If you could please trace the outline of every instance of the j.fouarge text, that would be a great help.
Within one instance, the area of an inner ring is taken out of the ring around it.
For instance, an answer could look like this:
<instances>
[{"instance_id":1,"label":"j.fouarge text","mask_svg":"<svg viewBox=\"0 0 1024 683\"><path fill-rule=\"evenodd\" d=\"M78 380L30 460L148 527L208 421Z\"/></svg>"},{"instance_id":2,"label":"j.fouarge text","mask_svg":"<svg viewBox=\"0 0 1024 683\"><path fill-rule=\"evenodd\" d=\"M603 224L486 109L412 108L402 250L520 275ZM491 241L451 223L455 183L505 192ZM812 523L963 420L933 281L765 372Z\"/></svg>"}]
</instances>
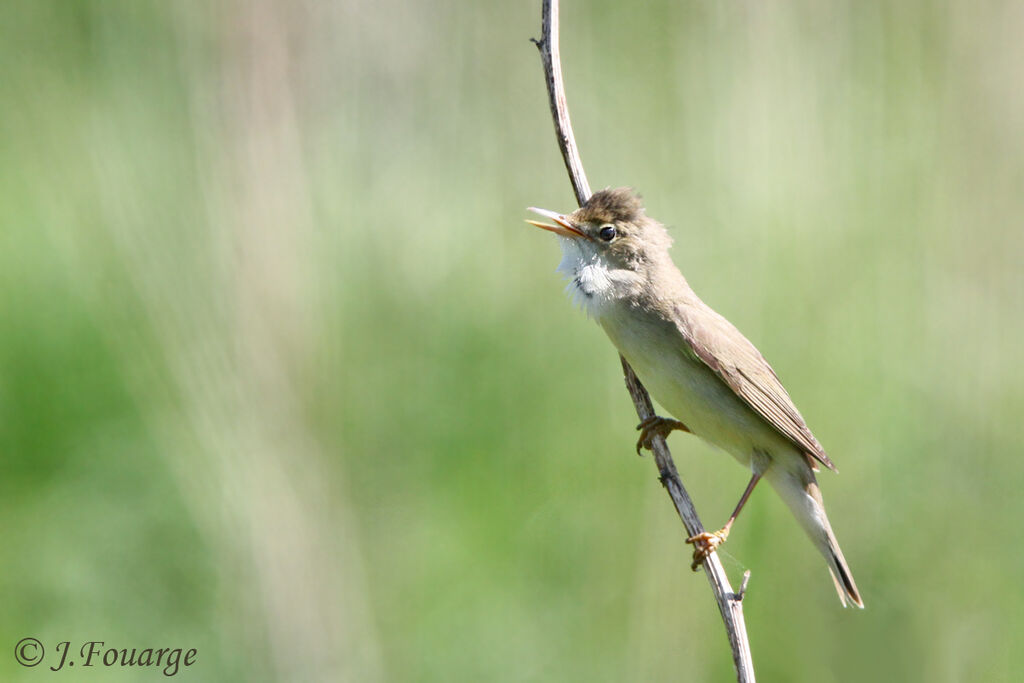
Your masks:
<instances>
[{"instance_id":1,"label":"j.fouarge text","mask_svg":"<svg viewBox=\"0 0 1024 683\"><path fill-rule=\"evenodd\" d=\"M69 640L57 643L56 652L60 657L60 661L49 667L53 671L60 671L68 667L82 666L87 667L97 666L116 667L161 668L164 675L169 677L177 674L181 667L189 667L195 663L197 656L197 648L184 649L180 647L173 648L163 647L130 648L108 647L104 641L86 641L78 649L78 659L75 659L74 650Z\"/></svg>"}]
</instances>

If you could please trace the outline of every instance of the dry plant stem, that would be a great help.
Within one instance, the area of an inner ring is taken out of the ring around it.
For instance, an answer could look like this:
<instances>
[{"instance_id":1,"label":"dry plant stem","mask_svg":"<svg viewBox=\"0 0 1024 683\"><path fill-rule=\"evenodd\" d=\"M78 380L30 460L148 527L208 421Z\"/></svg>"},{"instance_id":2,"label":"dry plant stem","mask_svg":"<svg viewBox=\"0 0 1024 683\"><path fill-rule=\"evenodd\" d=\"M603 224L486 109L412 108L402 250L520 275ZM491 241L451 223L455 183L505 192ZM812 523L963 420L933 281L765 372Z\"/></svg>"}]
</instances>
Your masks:
<instances>
[{"instance_id":1,"label":"dry plant stem","mask_svg":"<svg viewBox=\"0 0 1024 683\"><path fill-rule=\"evenodd\" d=\"M533 41L540 51L546 76L550 105L560 149L579 204L585 203L591 194L572 131L562 77L558 44L558 0L543 0L542 17L542 39ZM738 681L742 683L752 683L755 679L752 657L743 614L742 599L750 572L745 575L740 594L734 592L716 553L712 553L704 560L703 565L726 628ZM681 481L664 438L656 435L650 442L661 482L669 494L690 538L705 531L693 504ZM627 387L641 421L656 415L649 395L625 359L620 357Z\"/></svg>"},{"instance_id":2,"label":"dry plant stem","mask_svg":"<svg viewBox=\"0 0 1024 683\"><path fill-rule=\"evenodd\" d=\"M755 679L751 650L746 630L742 601L749 578L749 570L745 575L742 589L738 594L734 592L717 554L713 551L702 562L727 631L738 681L742 683L752 683ZM659 473L659 479L669 494L690 537L702 533L704 529L696 510L680 478L664 438L658 435L651 440L651 447ZM641 421L656 414L649 395L625 359L620 357L627 387Z\"/></svg>"},{"instance_id":3,"label":"dry plant stem","mask_svg":"<svg viewBox=\"0 0 1024 683\"><path fill-rule=\"evenodd\" d=\"M550 108L553 116L560 149L579 205L583 205L592 194L586 177L572 130L562 75L559 49L558 0L544 0L542 14L542 39L533 41L540 52L546 77Z\"/></svg>"}]
</instances>

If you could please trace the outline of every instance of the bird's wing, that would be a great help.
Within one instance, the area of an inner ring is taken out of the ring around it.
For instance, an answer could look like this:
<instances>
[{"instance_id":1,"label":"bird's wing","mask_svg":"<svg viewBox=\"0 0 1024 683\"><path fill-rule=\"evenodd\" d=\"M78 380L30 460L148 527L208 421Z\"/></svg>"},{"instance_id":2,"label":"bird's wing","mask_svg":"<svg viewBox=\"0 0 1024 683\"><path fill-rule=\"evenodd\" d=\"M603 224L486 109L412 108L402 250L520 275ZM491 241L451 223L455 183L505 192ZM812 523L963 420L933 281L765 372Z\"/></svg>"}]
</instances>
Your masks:
<instances>
[{"instance_id":1,"label":"bird's wing","mask_svg":"<svg viewBox=\"0 0 1024 683\"><path fill-rule=\"evenodd\" d=\"M809 464L817 470L815 460L835 472L835 466L811 432L772 368L754 346L727 320L701 302L696 305L677 305L674 310L676 325L693 354L717 374L749 407L807 455Z\"/></svg>"}]
</instances>

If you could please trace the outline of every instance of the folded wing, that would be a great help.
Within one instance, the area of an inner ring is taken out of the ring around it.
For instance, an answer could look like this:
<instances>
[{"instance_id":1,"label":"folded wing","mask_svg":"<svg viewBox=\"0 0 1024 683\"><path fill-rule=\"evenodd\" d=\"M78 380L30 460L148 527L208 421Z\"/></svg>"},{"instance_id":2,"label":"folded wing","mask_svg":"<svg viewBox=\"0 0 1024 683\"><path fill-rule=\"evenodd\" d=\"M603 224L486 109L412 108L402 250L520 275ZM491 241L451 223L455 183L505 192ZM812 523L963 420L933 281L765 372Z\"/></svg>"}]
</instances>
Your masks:
<instances>
[{"instance_id":1,"label":"folded wing","mask_svg":"<svg viewBox=\"0 0 1024 683\"><path fill-rule=\"evenodd\" d=\"M689 347L690 352L715 372L739 397L776 430L805 453L812 468L817 470L816 461L835 472L835 466L811 432L772 368L754 346L733 325L702 302L677 306L674 311L676 324Z\"/></svg>"}]
</instances>

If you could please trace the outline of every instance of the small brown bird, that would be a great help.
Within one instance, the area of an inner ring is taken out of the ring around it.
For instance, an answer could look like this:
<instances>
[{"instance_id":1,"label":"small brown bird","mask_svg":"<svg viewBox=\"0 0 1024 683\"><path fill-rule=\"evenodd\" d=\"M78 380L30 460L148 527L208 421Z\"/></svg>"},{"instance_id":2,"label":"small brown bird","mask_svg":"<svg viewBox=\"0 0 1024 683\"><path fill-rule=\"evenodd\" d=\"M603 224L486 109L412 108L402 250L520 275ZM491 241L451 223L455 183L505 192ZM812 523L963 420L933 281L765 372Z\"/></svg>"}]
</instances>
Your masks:
<instances>
[{"instance_id":1,"label":"small brown bird","mask_svg":"<svg viewBox=\"0 0 1024 683\"><path fill-rule=\"evenodd\" d=\"M642 423L637 449L650 446L651 436L677 430L687 431L728 452L754 474L732 515L721 530L687 539L695 545L694 568L723 542L737 516L762 476L775 488L825 559L843 604L864 605L828 519L814 472L821 466L836 470L825 451L812 434L775 373L755 347L732 324L705 304L692 290L667 253L672 241L662 224L646 216L639 198L627 188L598 191L581 208L568 215L535 208L529 209L552 220L553 224L527 221L559 236L563 255L559 270L568 278L570 295L598 322L656 400L677 419L657 417Z\"/></svg>"}]
</instances>

